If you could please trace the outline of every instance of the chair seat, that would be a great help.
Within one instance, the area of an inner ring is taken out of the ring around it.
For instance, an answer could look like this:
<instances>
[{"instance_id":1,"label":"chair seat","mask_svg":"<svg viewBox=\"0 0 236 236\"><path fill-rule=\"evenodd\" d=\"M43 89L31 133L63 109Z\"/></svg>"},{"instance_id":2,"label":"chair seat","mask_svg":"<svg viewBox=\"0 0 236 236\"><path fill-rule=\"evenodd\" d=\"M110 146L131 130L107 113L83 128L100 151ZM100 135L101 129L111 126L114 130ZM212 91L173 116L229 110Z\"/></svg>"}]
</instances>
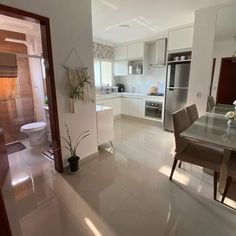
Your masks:
<instances>
[{"instance_id":1,"label":"chair seat","mask_svg":"<svg viewBox=\"0 0 236 236\"><path fill-rule=\"evenodd\" d=\"M178 154L176 154L175 158L182 161L197 165L203 167L211 169L217 172L219 172L222 164L223 156L224 155L223 150L210 148L209 147L197 144L190 143L183 151L182 153Z\"/></svg>"}]
</instances>

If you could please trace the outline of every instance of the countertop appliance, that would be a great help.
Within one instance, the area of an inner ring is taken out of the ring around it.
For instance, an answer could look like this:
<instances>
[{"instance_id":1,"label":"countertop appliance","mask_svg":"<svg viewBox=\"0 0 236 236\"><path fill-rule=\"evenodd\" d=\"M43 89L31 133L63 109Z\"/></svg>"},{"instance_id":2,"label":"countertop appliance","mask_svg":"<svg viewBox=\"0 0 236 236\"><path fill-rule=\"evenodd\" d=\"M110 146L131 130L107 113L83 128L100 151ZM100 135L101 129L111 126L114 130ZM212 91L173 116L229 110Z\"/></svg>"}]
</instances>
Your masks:
<instances>
[{"instance_id":1,"label":"countertop appliance","mask_svg":"<svg viewBox=\"0 0 236 236\"><path fill-rule=\"evenodd\" d=\"M189 81L190 69L190 62L178 62L169 64L168 63L167 74L166 91L165 96L166 94L165 101L164 126L164 129L168 131L173 131L172 117L172 113L173 113L185 107L186 106L188 90Z\"/></svg>"},{"instance_id":2,"label":"countertop appliance","mask_svg":"<svg viewBox=\"0 0 236 236\"><path fill-rule=\"evenodd\" d=\"M145 116L148 117L157 119L161 119L162 117L162 103L155 101L147 101L149 100L145 101Z\"/></svg>"},{"instance_id":3,"label":"countertop appliance","mask_svg":"<svg viewBox=\"0 0 236 236\"><path fill-rule=\"evenodd\" d=\"M125 92L124 84L117 83L119 84L115 85L118 87L118 92Z\"/></svg>"}]
</instances>

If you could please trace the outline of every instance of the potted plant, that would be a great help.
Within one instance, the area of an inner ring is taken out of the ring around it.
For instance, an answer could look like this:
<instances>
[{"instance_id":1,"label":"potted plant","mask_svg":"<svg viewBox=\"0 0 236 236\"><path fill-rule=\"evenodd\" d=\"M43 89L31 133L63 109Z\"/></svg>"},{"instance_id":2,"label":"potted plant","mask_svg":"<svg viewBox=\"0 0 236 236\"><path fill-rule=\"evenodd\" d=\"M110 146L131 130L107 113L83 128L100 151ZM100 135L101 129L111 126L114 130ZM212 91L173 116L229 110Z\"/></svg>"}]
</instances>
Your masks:
<instances>
[{"instance_id":1,"label":"potted plant","mask_svg":"<svg viewBox=\"0 0 236 236\"><path fill-rule=\"evenodd\" d=\"M88 74L88 68L86 67L82 67L74 69L72 68L66 68L68 71L68 79L70 98L70 102L71 112L74 113L75 113L74 104L75 106L75 101L80 100L84 102L94 102L93 99L90 98L88 94L89 94L88 90L93 87L93 83L90 76Z\"/></svg>"},{"instance_id":2,"label":"potted plant","mask_svg":"<svg viewBox=\"0 0 236 236\"><path fill-rule=\"evenodd\" d=\"M70 155L69 159L68 157L69 167L70 169L68 170L72 173L76 173L79 169L80 168L79 163L80 158L77 154L77 150L79 145L83 139L90 135L89 131L86 131L81 134L76 140L75 142L72 142L71 135L70 137L69 129L66 123L65 124L66 129L67 137L62 137L62 138L65 142L66 143L65 148L69 151Z\"/></svg>"},{"instance_id":3,"label":"potted plant","mask_svg":"<svg viewBox=\"0 0 236 236\"><path fill-rule=\"evenodd\" d=\"M236 111L230 111L228 112L227 112L225 116L228 120L227 125L228 123L228 127L236 127Z\"/></svg>"}]
</instances>

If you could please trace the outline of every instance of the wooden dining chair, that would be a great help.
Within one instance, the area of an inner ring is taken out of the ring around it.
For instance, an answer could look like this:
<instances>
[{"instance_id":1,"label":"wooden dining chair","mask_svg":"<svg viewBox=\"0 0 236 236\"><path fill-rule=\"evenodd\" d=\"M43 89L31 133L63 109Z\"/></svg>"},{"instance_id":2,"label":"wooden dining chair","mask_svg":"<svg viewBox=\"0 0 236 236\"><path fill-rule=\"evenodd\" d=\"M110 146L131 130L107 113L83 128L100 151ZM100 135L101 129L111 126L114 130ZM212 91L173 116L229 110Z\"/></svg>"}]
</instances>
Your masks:
<instances>
[{"instance_id":1,"label":"wooden dining chair","mask_svg":"<svg viewBox=\"0 0 236 236\"><path fill-rule=\"evenodd\" d=\"M185 138L180 137L180 133L187 129L191 124L185 109L182 109L172 114L174 131L175 141L176 147L176 151L169 180L171 181L178 161L186 162L192 164L196 165L210 169L214 171L214 198L216 201L217 187L217 178L220 171L221 166L223 158L223 151L198 144L188 142Z\"/></svg>"},{"instance_id":2,"label":"wooden dining chair","mask_svg":"<svg viewBox=\"0 0 236 236\"><path fill-rule=\"evenodd\" d=\"M188 116L191 123L192 125L197 119L198 121L199 116L196 104L192 104L192 105L186 107L186 111Z\"/></svg>"},{"instance_id":3,"label":"wooden dining chair","mask_svg":"<svg viewBox=\"0 0 236 236\"><path fill-rule=\"evenodd\" d=\"M213 96L208 96L207 103L207 111L211 111L215 105L215 102Z\"/></svg>"},{"instance_id":4,"label":"wooden dining chair","mask_svg":"<svg viewBox=\"0 0 236 236\"><path fill-rule=\"evenodd\" d=\"M232 180L232 179L236 179L236 154L235 151L232 155L228 164L228 176L225 188L222 196L221 203L223 203L230 187Z\"/></svg>"},{"instance_id":5,"label":"wooden dining chair","mask_svg":"<svg viewBox=\"0 0 236 236\"><path fill-rule=\"evenodd\" d=\"M197 109L196 104L192 104L192 105L186 107L186 111L190 122L192 125L199 117L198 111ZM182 161L180 161L178 166L180 169L182 165Z\"/></svg>"}]
</instances>

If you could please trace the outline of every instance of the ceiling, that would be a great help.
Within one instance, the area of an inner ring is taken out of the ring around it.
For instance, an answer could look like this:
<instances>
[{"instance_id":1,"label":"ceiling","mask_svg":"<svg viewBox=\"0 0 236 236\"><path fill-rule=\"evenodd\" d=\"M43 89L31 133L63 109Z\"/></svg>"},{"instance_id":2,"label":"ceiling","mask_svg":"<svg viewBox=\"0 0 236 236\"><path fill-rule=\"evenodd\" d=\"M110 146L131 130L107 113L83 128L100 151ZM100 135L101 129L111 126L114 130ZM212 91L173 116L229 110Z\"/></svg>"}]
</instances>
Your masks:
<instances>
[{"instance_id":1,"label":"ceiling","mask_svg":"<svg viewBox=\"0 0 236 236\"><path fill-rule=\"evenodd\" d=\"M216 41L228 40L233 39L236 35L236 4L235 6L225 7L219 10L218 9L217 18L216 29L216 33L215 37Z\"/></svg>"},{"instance_id":2,"label":"ceiling","mask_svg":"<svg viewBox=\"0 0 236 236\"><path fill-rule=\"evenodd\" d=\"M167 29L189 24L194 23L194 11L198 9L228 1L226 0L125 0L92 0L93 35L95 41L100 41L112 43L119 43L153 37L159 33L167 30Z\"/></svg>"}]
</instances>

